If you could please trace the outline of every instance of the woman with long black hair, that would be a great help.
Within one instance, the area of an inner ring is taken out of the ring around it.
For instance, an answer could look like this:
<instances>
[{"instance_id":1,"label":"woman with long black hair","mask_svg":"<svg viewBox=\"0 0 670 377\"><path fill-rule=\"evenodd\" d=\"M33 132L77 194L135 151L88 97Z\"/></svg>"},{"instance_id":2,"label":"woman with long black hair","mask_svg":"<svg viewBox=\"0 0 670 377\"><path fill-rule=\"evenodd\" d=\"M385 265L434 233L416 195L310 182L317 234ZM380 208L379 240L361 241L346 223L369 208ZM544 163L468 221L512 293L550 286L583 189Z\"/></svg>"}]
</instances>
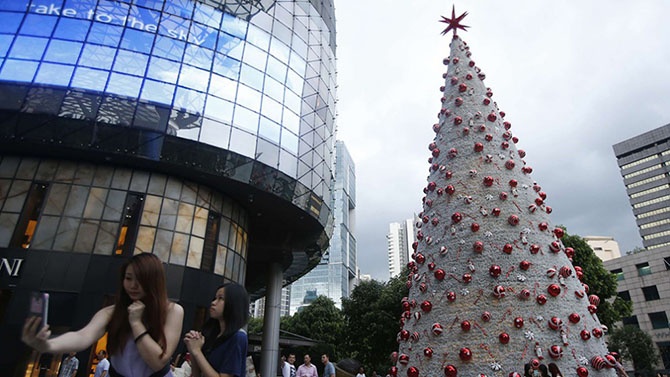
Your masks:
<instances>
[{"instance_id":1,"label":"woman with long black hair","mask_svg":"<svg viewBox=\"0 0 670 377\"><path fill-rule=\"evenodd\" d=\"M248 295L244 287L235 283L227 283L217 289L215 296L210 306L210 318L204 327L202 332L191 330L185 336L184 341L191 356L192 366L192 377L246 377L246 358L248 341L246 332L242 328L246 325L249 314L249 300Z\"/></svg>"},{"instance_id":2,"label":"woman with long black hair","mask_svg":"<svg viewBox=\"0 0 670 377\"><path fill-rule=\"evenodd\" d=\"M39 352L50 353L78 352L90 347L108 331L108 350L110 357L110 376L141 377L156 377L171 376L170 360L179 341L183 318L183 308L178 304L170 302L167 297L165 272L162 263L158 257L149 253L143 253L134 256L124 263L120 272L119 290L115 304L101 309L96 313L86 326L81 329L50 338L51 332L48 325L39 329L41 319L37 317L27 318L23 329L22 341Z\"/></svg>"}]
</instances>

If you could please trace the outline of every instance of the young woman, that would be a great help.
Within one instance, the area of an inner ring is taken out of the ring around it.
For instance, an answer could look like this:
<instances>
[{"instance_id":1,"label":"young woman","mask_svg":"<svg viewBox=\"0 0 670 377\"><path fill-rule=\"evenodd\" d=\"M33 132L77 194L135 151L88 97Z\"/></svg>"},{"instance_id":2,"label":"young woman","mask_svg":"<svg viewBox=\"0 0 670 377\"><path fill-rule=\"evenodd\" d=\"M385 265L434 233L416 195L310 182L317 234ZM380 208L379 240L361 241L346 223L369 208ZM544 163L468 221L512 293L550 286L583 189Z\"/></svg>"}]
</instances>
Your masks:
<instances>
[{"instance_id":1,"label":"young woman","mask_svg":"<svg viewBox=\"0 0 670 377\"><path fill-rule=\"evenodd\" d=\"M217 289L216 294L210 306L210 319L205 325L202 332L191 330L185 336L184 341L191 356L193 377L246 377L247 335L242 328L247 323L249 312L249 300L248 295L244 287L235 283L227 283Z\"/></svg>"},{"instance_id":2,"label":"young woman","mask_svg":"<svg viewBox=\"0 0 670 377\"><path fill-rule=\"evenodd\" d=\"M115 304L99 310L85 327L77 331L69 332L53 338L48 325L38 330L41 318L35 317L28 318L23 326L22 341L39 352L58 353L84 350L92 345L108 331L108 348L110 356L110 376L141 377L149 377L170 376L170 359L179 341L183 318L183 309L179 304L168 302L163 265L154 254L142 253L131 258L121 268L118 297Z\"/></svg>"}]
</instances>

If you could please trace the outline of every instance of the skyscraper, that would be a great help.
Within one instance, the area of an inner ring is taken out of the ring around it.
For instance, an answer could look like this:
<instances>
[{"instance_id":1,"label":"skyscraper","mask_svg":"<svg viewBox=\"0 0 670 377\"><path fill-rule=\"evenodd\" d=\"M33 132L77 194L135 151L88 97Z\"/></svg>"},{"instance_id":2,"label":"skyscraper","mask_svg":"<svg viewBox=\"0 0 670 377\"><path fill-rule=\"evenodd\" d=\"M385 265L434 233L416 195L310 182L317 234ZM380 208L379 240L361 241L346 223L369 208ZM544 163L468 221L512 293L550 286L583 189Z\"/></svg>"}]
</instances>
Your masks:
<instances>
[{"instance_id":1,"label":"skyscraper","mask_svg":"<svg viewBox=\"0 0 670 377\"><path fill-rule=\"evenodd\" d=\"M335 111L335 39L334 8L331 0L120 0L0 0L0 256L2 260L0 282L0 336L7 351L0 353L0 375L13 375L14 368L23 376L25 367L43 368L38 359L32 360L17 343L29 291L48 291L52 298L49 320L55 332L83 326L89 313L110 302L116 289L119 265L130 255L149 251L159 256L166 265L169 296L185 308L184 328L191 328L203 320L215 288L225 281L244 283L254 298L266 293L279 297L282 282L294 280L319 262L332 228L331 190Z\"/></svg>"},{"instance_id":2,"label":"skyscraper","mask_svg":"<svg viewBox=\"0 0 670 377\"><path fill-rule=\"evenodd\" d=\"M415 240L414 235L414 223L413 219L407 219L403 222L394 222L389 224L389 232L387 236L389 277L392 278L398 275L411 259L411 255L413 251L412 244Z\"/></svg>"},{"instance_id":3,"label":"skyscraper","mask_svg":"<svg viewBox=\"0 0 670 377\"><path fill-rule=\"evenodd\" d=\"M333 200L331 204L334 217L334 228L330 246L318 265L310 272L291 285L291 298L290 313L294 314L302 307L308 305L321 294L333 300L338 308L341 308L341 298L348 297L356 282L358 273L356 249L356 240L354 234L355 221L356 191L355 165L343 141L336 141L335 154L335 172L333 186Z\"/></svg>"},{"instance_id":4,"label":"skyscraper","mask_svg":"<svg viewBox=\"0 0 670 377\"><path fill-rule=\"evenodd\" d=\"M653 249L670 246L670 192L670 124L661 127L615 144L613 148L618 162L627 192L645 249Z\"/></svg>"}]
</instances>

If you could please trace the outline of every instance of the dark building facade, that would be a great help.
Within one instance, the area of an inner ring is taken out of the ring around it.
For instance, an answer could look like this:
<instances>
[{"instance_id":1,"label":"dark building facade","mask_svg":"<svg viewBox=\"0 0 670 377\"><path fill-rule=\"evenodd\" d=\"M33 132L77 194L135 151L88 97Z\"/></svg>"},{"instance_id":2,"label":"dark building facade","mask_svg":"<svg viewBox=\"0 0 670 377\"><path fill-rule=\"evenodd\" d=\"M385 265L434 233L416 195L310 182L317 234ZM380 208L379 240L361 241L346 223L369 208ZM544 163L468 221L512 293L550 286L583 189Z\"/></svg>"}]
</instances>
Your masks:
<instances>
[{"instance_id":1,"label":"dark building facade","mask_svg":"<svg viewBox=\"0 0 670 377\"><path fill-rule=\"evenodd\" d=\"M215 288L226 280L244 283L254 298L266 293L268 277L279 264L283 282L294 281L318 263L327 244L333 219L330 210L335 111L335 34L333 1L101 0L0 0L0 336L4 350L0 355L0 375L55 375L60 358L33 354L18 341L31 290L48 292L51 296L49 321L55 333L82 327L96 310L111 302L118 285L120 264L135 253L153 252L166 264L169 297L185 306L185 329L201 323ZM92 349L80 353L80 375L86 375Z\"/></svg>"},{"instance_id":2,"label":"dark building facade","mask_svg":"<svg viewBox=\"0 0 670 377\"><path fill-rule=\"evenodd\" d=\"M613 147L638 227L645 249L670 248L670 124L669 124L613 145Z\"/></svg>"}]
</instances>

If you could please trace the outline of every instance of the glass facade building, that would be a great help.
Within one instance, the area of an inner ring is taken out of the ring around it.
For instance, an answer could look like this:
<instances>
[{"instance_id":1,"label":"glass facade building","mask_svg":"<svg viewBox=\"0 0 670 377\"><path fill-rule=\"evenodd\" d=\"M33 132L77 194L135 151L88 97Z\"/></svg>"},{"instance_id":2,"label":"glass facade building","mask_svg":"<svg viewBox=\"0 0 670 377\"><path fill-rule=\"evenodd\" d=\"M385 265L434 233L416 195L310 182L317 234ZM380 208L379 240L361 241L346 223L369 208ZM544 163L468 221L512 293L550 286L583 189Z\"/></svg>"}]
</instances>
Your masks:
<instances>
[{"instance_id":1,"label":"glass facade building","mask_svg":"<svg viewBox=\"0 0 670 377\"><path fill-rule=\"evenodd\" d=\"M290 314L294 314L302 307L308 305L320 295L326 296L333 300L338 308L341 308L342 298L348 298L358 279L356 240L354 235L355 223L356 191L355 165L343 141L336 141L335 158L335 179L333 185L333 200L332 205L335 225L329 248L320 261L319 265L290 286Z\"/></svg>"},{"instance_id":2,"label":"glass facade building","mask_svg":"<svg viewBox=\"0 0 670 377\"><path fill-rule=\"evenodd\" d=\"M213 0L0 0L0 259L0 337L17 342L30 290L48 291L52 297L52 328L59 332L80 326L115 293L118 268L124 259L139 252L153 252L165 262L171 297L186 308L185 327L199 323L216 287L224 281L243 282L254 298L263 295L270 264L281 263L284 281L293 281L318 263L332 231L332 189L335 117L335 21L332 1ZM56 368L59 361L22 353L23 347L11 347L11 351L0 355L0 375L29 375ZM77 315L57 315L63 311Z\"/></svg>"}]
</instances>

